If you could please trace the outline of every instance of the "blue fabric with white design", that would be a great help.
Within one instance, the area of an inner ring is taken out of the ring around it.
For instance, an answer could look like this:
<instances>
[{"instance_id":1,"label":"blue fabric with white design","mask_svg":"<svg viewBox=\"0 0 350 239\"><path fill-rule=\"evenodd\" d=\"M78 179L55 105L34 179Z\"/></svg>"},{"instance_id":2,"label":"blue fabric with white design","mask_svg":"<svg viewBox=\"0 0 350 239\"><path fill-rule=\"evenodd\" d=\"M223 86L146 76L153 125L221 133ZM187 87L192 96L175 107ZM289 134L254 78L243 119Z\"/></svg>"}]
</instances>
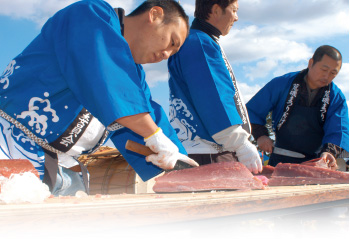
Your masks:
<instances>
[{"instance_id":1,"label":"blue fabric with white design","mask_svg":"<svg viewBox=\"0 0 350 239\"><path fill-rule=\"evenodd\" d=\"M108 3L98 0L88 0L77 2L61 10L46 22L40 33L27 47L21 54L14 58L1 77L0 84L0 109L31 130L34 134L50 143L56 139L64 132L80 111L84 107L106 127L119 118L145 112L152 112L154 117L163 116L160 112L157 116L153 113L156 108L150 98L142 66L135 64L128 45L121 33L119 19L113 8ZM14 129L13 138L18 148L22 148L29 154L40 155L41 161L28 155L23 157L38 161L33 164L43 175L43 150L24 135ZM140 161L131 164L145 181L158 173L161 169L145 162L144 157L140 157ZM170 127L169 123L162 120L159 125L163 130ZM3 136L1 142L1 147L7 147L8 139ZM177 145L181 145L177 138L172 138ZM113 135L113 141L118 141L118 135ZM127 153L124 158L128 160ZM126 135L132 135L129 131ZM8 155L11 159L14 155ZM3 129L4 125L0 125Z\"/></svg>"},{"instance_id":2,"label":"blue fabric with white design","mask_svg":"<svg viewBox=\"0 0 350 239\"><path fill-rule=\"evenodd\" d=\"M266 125L266 117L269 112L272 111L272 121L274 130L276 130L278 123L279 123L284 111L284 106L289 93L289 90L294 79L301 72L292 72L275 78L265 85L246 105L251 123L253 124ZM349 151L349 125L348 108L345 97L341 91L333 81L330 87L330 102L323 128L324 134L322 141L322 145L328 143L334 144L348 151Z\"/></svg>"},{"instance_id":3,"label":"blue fabric with white design","mask_svg":"<svg viewBox=\"0 0 350 239\"><path fill-rule=\"evenodd\" d=\"M168 62L170 77L169 81L170 93L170 120L177 131L180 123L187 132L178 132L178 138L185 141L192 140L197 136L208 141L215 142L212 138L213 135L233 125L242 124L242 121L237 110L234 100L235 91L230 74L223 58L220 47L209 35L199 30L191 29L188 37L179 52L170 58ZM178 125L173 124L176 121ZM188 148L185 149L190 153Z\"/></svg>"}]
</instances>

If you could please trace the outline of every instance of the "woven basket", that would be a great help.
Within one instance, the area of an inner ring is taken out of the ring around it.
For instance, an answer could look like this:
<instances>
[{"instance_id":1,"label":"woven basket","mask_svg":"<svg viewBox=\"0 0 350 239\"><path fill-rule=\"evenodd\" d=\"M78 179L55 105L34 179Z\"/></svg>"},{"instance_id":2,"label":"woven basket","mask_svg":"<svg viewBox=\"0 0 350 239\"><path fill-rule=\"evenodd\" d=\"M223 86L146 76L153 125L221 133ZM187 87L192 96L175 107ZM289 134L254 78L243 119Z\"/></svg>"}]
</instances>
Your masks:
<instances>
[{"instance_id":1,"label":"woven basket","mask_svg":"<svg viewBox=\"0 0 350 239\"><path fill-rule=\"evenodd\" d=\"M116 149L104 146L100 148L98 152L94 153L95 154L81 156L79 159L87 168L89 172L90 176L90 195L99 194L121 194L123 193L134 194L136 189L135 184L136 173L123 157ZM100 156L101 154L107 156Z\"/></svg>"}]
</instances>

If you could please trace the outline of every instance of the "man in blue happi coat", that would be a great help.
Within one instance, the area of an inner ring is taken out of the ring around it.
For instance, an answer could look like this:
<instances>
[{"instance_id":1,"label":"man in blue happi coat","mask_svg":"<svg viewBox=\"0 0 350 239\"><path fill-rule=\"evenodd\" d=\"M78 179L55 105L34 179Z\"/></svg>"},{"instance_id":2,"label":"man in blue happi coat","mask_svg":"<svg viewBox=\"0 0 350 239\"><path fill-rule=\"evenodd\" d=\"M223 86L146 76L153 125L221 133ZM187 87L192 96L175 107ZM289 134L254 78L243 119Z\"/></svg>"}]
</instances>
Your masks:
<instances>
[{"instance_id":1,"label":"man in blue happi coat","mask_svg":"<svg viewBox=\"0 0 350 239\"><path fill-rule=\"evenodd\" d=\"M349 151L349 121L348 108L345 97L341 91L333 81L341 69L342 61L342 57L340 52L332 46L325 45L317 48L313 56L308 63L308 68L301 71L289 73L285 75L275 78L267 84L247 103L247 107L253 130L252 134L257 141L259 148L266 152L272 153L268 164L274 166L280 163L301 163L305 161L319 157L322 157L332 168L336 168L336 159L343 150ZM273 128L275 132L275 144L271 139L265 126L267 114L272 111ZM302 155L288 156L278 153L273 147L277 147L299 153Z\"/></svg>"},{"instance_id":2,"label":"man in blue happi coat","mask_svg":"<svg viewBox=\"0 0 350 239\"><path fill-rule=\"evenodd\" d=\"M46 22L38 36L25 48L23 52L13 59L0 77L0 144L2 152L10 159L29 159L38 171L42 180L49 185L51 192L55 195L74 195L77 190L88 191L86 169L81 164L77 173L72 170L80 163L76 160L81 154L93 152L109 138L144 181L154 177L165 169L173 168L178 158L196 166L196 163L187 157L184 150L161 107L152 100L141 64L158 62L177 52L188 34L188 17L181 6L174 0L147 0L126 17L122 9L114 9L106 2L99 0L85 0L74 3L58 12ZM129 139L144 143L156 153L145 158L125 149L125 142Z\"/></svg>"},{"instance_id":3,"label":"man in blue happi coat","mask_svg":"<svg viewBox=\"0 0 350 239\"><path fill-rule=\"evenodd\" d=\"M241 97L237 83L232 68L219 43L219 35L227 35L238 17L238 0L196 0L195 17L190 30L190 34L180 51L169 59L168 64L170 76L169 82L170 92L170 121L191 158L202 164L216 162L237 160L245 165L251 172L258 173L262 167L261 161L256 148L249 140L250 134L250 125L244 102Z\"/></svg>"}]
</instances>

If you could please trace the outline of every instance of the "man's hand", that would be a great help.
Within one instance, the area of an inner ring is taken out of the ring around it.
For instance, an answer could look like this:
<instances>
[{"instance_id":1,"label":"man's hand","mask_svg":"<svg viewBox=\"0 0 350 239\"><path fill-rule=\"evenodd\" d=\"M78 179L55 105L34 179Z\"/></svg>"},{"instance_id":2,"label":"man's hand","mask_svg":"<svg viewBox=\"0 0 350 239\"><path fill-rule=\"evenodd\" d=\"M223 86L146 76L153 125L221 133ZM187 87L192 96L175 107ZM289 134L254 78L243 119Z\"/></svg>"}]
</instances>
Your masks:
<instances>
[{"instance_id":1,"label":"man's hand","mask_svg":"<svg viewBox=\"0 0 350 239\"><path fill-rule=\"evenodd\" d=\"M156 132L143 140L147 143L146 144L151 150L158 154L153 154L146 157L146 162L151 162L155 165L165 170L173 169L178 159L185 162L193 166L199 166L198 163L191 159L187 156L180 153L178 148L162 131L160 127Z\"/></svg>"},{"instance_id":2,"label":"man's hand","mask_svg":"<svg viewBox=\"0 0 350 239\"><path fill-rule=\"evenodd\" d=\"M338 164L337 166L336 160L333 155L327 152L323 152L321 155L321 157L328 165L332 170L336 170L338 168Z\"/></svg>"},{"instance_id":3,"label":"man's hand","mask_svg":"<svg viewBox=\"0 0 350 239\"><path fill-rule=\"evenodd\" d=\"M264 136L259 137L257 140L258 147L263 151L265 152L272 153L274 145L274 144L270 137L264 135Z\"/></svg>"},{"instance_id":4,"label":"man's hand","mask_svg":"<svg viewBox=\"0 0 350 239\"><path fill-rule=\"evenodd\" d=\"M257 174L262 171L262 164L261 159L255 146L248 140L246 140L236 151L236 156L238 157L238 161L245 165L252 173Z\"/></svg>"},{"instance_id":5,"label":"man's hand","mask_svg":"<svg viewBox=\"0 0 350 239\"><path fill-rule=\"evenodd\" d=\"M262 163L256 148L249 140L250 135L243 129L241 125L233 125L217 133L212 136L215 141L219 144L223 145L225 150L235 152L239 162L243 164L252 172L256 174L262 171Z\"/></svg>"}]
</instances>

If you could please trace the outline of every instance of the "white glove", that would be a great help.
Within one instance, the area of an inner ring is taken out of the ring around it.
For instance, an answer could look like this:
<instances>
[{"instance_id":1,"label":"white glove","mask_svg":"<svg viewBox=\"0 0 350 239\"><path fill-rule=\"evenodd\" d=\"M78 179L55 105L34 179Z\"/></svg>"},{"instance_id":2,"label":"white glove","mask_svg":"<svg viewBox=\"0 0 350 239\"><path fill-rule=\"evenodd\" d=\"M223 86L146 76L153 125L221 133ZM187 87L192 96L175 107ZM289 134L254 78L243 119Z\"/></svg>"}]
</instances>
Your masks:
<instances>
[{"instance_id":1,"label":"white glove","mask_svg":"<svg viewBox=\"0 0 350 239\"><path fill-rule=\"evenodd\" d=\"M157 128L159 129L152 135L144 139L146 144L151 150L158 154L153 154L146 157L146 162L151 162L155 165L163 169L168 170L173 169L178 159L193 166L199 166L198 163L191 159L185 155L180 153L178 148L168 137L164 135L161 128Z\"/></svg>"},{"instance_id":2,"label":"white glove","mask_svg":"<svg viewBox=\"0 0 350 239\"><path fill-rule=\"evenodd\" d=\"M240 162L246 166L249 170L255 174L257 174L262 171L262 163L256 147L248 140L247 140L237 149L236 150L236 155L238 158L239 162Z\"/></svg>"},{"instance_id":3,"label":"white glove","mask_svg":"<svg viewBox=\"0 0 350 239\"><path fill-rule=\"evenodd\" d=\"M228 151L235 152L239 162L243 163L252 173L257 173L262 171L262 164L258 152L256 148L248 139L250 135L239 125L234 125L221 131L217 133L212 136L215 141L219 144L223 145L224 149Z\"/></svg>"}]
</instances>

